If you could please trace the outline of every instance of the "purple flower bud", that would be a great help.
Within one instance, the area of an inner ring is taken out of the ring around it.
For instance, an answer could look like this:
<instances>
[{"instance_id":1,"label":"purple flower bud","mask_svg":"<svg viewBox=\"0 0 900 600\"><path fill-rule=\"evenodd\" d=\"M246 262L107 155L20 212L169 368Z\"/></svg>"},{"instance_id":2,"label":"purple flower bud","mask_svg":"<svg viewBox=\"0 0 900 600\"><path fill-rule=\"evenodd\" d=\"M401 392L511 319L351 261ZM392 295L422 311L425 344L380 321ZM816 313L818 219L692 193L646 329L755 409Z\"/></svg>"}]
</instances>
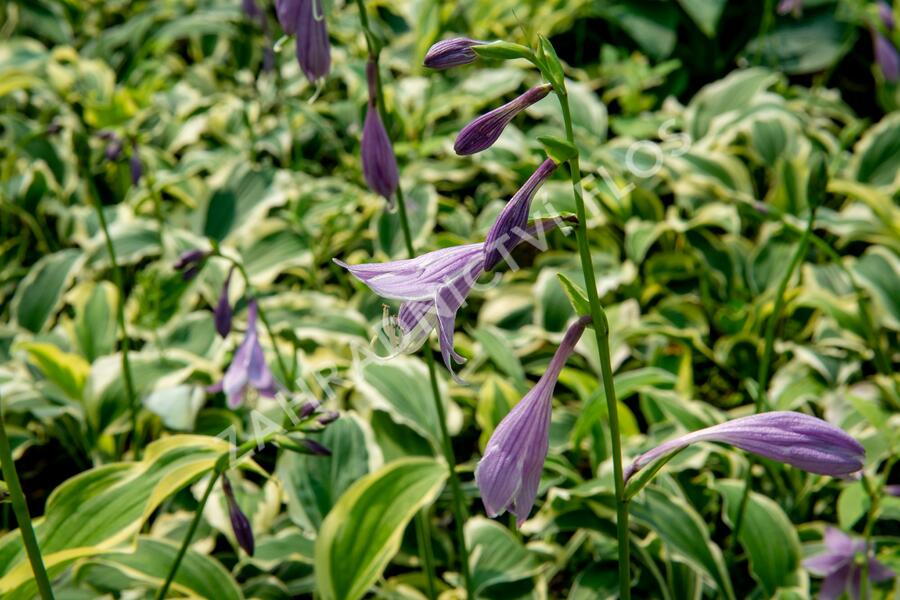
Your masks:
<instances>
[{"instance_id":1,"label":"purple flower bud","mask_svg":"<svg viewBox=\"0 0 900 600\"><path fill-rule=\"evenodd\" d=\"M275 58L274 51L271 46L269 39L267 38L267 44L264 50L263 61L262 69L266 72L270 72L274 69L275 65Z\"/></svg>"},{"instance_id":2,"label":"purple flower bud","mask_svg":"<svg viewBox=\"0 0 900 600\"><path fill-rule=\"evenodd\" d=\"M873 29L871 33L872 35L875 59L887 82L892 83L897 83L900 78L900 55L892 42L880 33Z\"/></svg>"},{"instance_id":3,"label":"purple flower bud","mask_svg":"<svg viewBox=\"0 0 900 600\"><path fill-rule=\"evenodd\" d=\"M340 414L336 411L329 411L322 414L318 419L318 423L324 426L329 424L333 422L339 418Z\"/></svg>"},{"instance_id":4,"label":"purple flower bud","mask_svg":"<svg viewBox=\"0 0 900 600\"><path fill-rule=\"evenodd\" d=\"M234 535L241 548L251 557L254 553L255 545L252 527L247 517L240 509L237 503L230 482L224 474L222 476L222 485L229 512L229 517Z\"/></svg>"},{"instance_id":5,"label":"purple flower bud","mask_svg":"<svg viewBox=\"0 0 900 600\"><path fill-rule=\"evenodd\" d=\"M776 9L779 15L784 15L791 13L795 16L800 16L802 12L804 0L780 0L780 1Z\"/></svg>"},{"instance_id":6,"label":"purple flower bud","mask_svg":"<svg viewBox=\"0 0 900 600\"><path fill-rule=\"evenodd\" d=\"M319 456L331 456L332 452L328 448L316 441L308 438L304 438L298 441L302 446L306 448L311 454Z\"/></svg>"},{"instance_id":7,"label":"purple flower bud","mask_svg":"<svg viewBox=\"0 0 900 600\"><path fill-rule=\"evenodd\" d=\"M547 96L553 87L548 84L544 84L532 88L512 101L477 118L464 127L457 136L454 146L455 152L459 155L470 155L485 150L495 143L509 122L523 110Z\"/></svg>"},{"instance_id":8,"label":"purple flower bud","mask_svg":"<svg viewBox=\"0 0 900 600\"><path fill-rule=\"evenodd\" d=\"M129 160L131 180L134 186L138 185L143 173L143 168L140 159L137 145L133 142L130 160Z\"/></svg>"},{"instance_id":9,"label":"purple flower bud","mask_svg":"<svg viewBox=\"0 0 900 600\"><path fill-rule=\"evenodd\" d=\"M889 495L896 497L900 497L900 485L896 484L891 485L887 485L883 488L885 492Z\"/></svg>"},{"instance_id":10,"label":"purple flower bud","mask_svg":"<svg viewBox=\"0 0 900 600\"><path fill-rule=\"evenodd\" d=\"M298 412L298 416L300 419L304 419L308 417L315 412L319 405L317 402L311 401L309 402L305 402L300 408Z\"/></svg>"},{"instance_id":11,"label":"purple flower bud","mask_svg":"<svg viewBox=\"0 0 900 600\"><path fill-rule=\"evenodd\" d=\"M298 62L308 80L315 81L329 74L331 62L329 37L321 0L276 0L276 11L278 19L287 34L296 34L296 50Z\"/></svg>"},{"instance_id":12,"label":"purple flower bud","mask_svg":"<svg viewBox=\"0 0 900 600\"><path fill-rule=\"evenodd\" d=\"M475 477L487 514L491 517L496 517L507 510L516 515L519 526L527 519L535 501L548 449L553 390L563 367L572 353L586 326L590 321L590 317L582 317L569 328L546 370L538 382L503 419L494 431L475 470Z\"/></svg>"},{"instance_id":13,"label":"purple flower bud","mask_svg":"<svg viewBox=\"0 0 900 600\"><path fill-rule=\"evenodd\" d=\"M879 16L887 30L892 31L895 26L894 16L892 8L888 3L883 1L878 2L878 8Z\"/></svg>"},{"instance_id":14,"label":"purple flower bud","mask_svg":"<svg viewBox=\"0 0 900 600\"><path fill-rule=\"evenodd\" d=\"M371 189L382 196L391 204L398 185L399 177L397 162L393 150L392 145L382 121L376 103L377 93L376 88L377 64L371 60L367 64L367 75L369 90L369 97L366 116L361 141L361 156L363 172L367 183Z\"/></svg>"},{"instance_id":15,"label":"purple flower bud","mask_svg":"<svg viewBox=\"0 0 900 600\"><path fill-rule=\"evenodd\" d=\"M173 265L176 270L182 271L182 280L189 281L195 278L199 272L205 260L208 256L208 253L197 249L192 249L182 253L177 261Z\"/></svg>"},{"instance_id":16,"label":"purple flower bud","mask_svg":"<svg viewBox=\"0 0 900 600\"><path fill-rule=\"evenodd\" d=\"M489 231L484 244L484 270L490 270L500 262L503 254L509 255L506 248L514 248L525 233L532 199L537 191L556 169L558 165L548 157L517 192L506 205Z\"/></svg>"},{"instance_id":17,"label":"purple flower bud","mask_svg":"<svg viewBox=\"0 0 900 600\"><path fill-rule=\"evenodd\" d=\"M106 159L111 162L117 161L121 156L123 152L123 144L121 140L113 134L113 136L108 143L105 148L104 154Z\"/></svg>"},{"instance_id":18,"label":"purple flower bud","mask_svg":"<svg viewBox=\"0 0 900 600\"><path fill-rule=\"evenodd\" d=\"M233 311L229 301L229 291L230 283L234 269L232 268L229 272L223 285L218 302L214 310L214 320L217 331L222 338L227 337L231 329Z\"/></svg>"},{"instance_id":19,"label":"purple flower bud","mask_svg":"<svg viewBox=\"0 0 900 600\"><path fill-rule=\"evenodd\" d=\"M843 431L821 419L798 412L776 411L743 417L697 431L666 442L636 458L625 474L626 480L642 468L655 460L698 441L712 441L730 444L746 451L799 468L812 473L841 477L851 476L862 468L866 450L858 442Z\"/></svg>"},{"instance_id":20,"label":"purple flower bud","mask_svg":"<svg viewBox=\"0 0 900 600\"><path fill-rule=\"evenodd\" d=\"M472 50L472 46L484 44L483 42L461 37L440 41L431 46L424 59L424 65L430 69L441 70L474 62L479 56Z\"/></svg>"}]
</instances>

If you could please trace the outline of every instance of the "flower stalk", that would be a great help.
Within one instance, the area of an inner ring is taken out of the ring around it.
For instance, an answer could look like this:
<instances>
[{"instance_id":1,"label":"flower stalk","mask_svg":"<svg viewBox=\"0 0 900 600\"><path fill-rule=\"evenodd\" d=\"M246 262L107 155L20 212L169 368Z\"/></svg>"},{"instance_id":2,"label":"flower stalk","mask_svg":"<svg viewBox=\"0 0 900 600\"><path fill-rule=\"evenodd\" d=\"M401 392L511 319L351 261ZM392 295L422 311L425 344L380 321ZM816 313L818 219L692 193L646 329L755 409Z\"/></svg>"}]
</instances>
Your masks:
<instances>
[{"instance_id":1,"label":"flower stalk","mask_svg":"<svg viewBox=\"0 0 900 600\"><path fill-rule=\"evenodd\" d=\"M609 341L609 326L607 317L600 303L588 240L587 219L581 181L579 159L577 151L568 161L574 195L578 223L576 231L580 258L598 349L602 377L607 404L612 451L617 518L616 519L618 546L619 586L621 600L631 600L630 545L628 531L628 501L625 494L620 428L618 418L618 407L613 379ZM575 147L575 141L571 113L564 78L554 90L562 110L567 141Z\"/></svg>"},{"instance_id":2,"label":"flower stalk","mask_svg":"<svg viewBox=\"0 0 900 600\"><path fill-rule=\"evenodd\" d=\"M428 370L433 400L440 429L442 450L448 467L458 551L463 582L467 598L474 598L469 565L469 558L464 533L464 525L466 514L464 498L456 467L456 463L438 383L435 361L430 349L426 348L423 352ZM357 0L360 21L364 32L370 58L376 66L372 79L374 84L376 107L380 114L383 123L390 124L385 107L382 81L377 67L379 51L370 28L364 0ZM410 259L416 258L402 185L398 178L395 194L399 219L406 249ZM416 518L416 526L424 544L422 556L430 591L434 589L434 567L432 558L430 534L424 517Z\"/></svg>"},{"instance_id":3,"label":"flower stalk","mask_svg":"<svg viewBox=\"0 0 900 600\"><path fill-rule=\"evenodd\" d=\"M53 600L54 597L48 575L44 566L41 553L27 506L27 502L15 469L14 460L10 446L3 414L2 403L0 403L0 464L18 526L40 595L43 600Z\"/></svg>"}]
</instances>

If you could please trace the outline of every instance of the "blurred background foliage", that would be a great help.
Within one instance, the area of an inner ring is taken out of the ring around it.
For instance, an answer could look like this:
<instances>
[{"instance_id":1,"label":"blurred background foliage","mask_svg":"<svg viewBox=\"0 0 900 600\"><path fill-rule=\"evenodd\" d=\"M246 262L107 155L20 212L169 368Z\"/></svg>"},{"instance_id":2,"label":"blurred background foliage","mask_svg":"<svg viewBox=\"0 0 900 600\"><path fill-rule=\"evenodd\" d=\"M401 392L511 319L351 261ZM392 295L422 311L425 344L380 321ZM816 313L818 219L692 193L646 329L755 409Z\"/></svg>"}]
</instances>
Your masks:
<instances>
[{"instance_id":1,"label":"blurred background foliage","mask_svg":"<svg viewBox=\"0 0 900 600\"><path fill-rule=\"evenodd\" d=\"M383 480L399 491L419 468L422 495L397 502L413 508L428 495L437 499L429 521L445 592L456 585L447 493L429 465L440 458L438 428L421 359L365 360L383 313L382 302L333 264L404 257L398 218L365 186L357 154L365 101L365 44L353 3L326 2L334 68L323 84L307 83L267 4L269 38L236 1L10 1L0 11L0 392L32 513L43 516L51 571L68 599L157 589L185 531L221 432L232 426L242 441L255 431L250 409L231 411L204 387L219 379L238 340L217 338L210 314L230 264L211 258L197 279L186 283L172 265L183 250L214 245L243 263L289 364L275 375L306 390L344 415L319 438L334 454L324 458L264 449L234 485L258 539L254 557L239 554L218 489L173 590L208 598L285 598L308 595L333 573L314 574L314 546L324 519L355 480L410 456ZM872 31L887 34L872 2L809 0L800 14L777 14L774 2L662 1L383 0L367 3L380 39L388 109L418 251L482 239L501 206L543 158L537 136L560 131L562 116L549 99L536 104L488 151L469 159L452 153L454 135L471 118L537 81L534 72L513 61L432 74L419 65L430 44L451 34L532 44L538 33L550 36L567 66L601 296L610 315L617 394L628 457L676 434L751 412L757 368L777 286L806 222L811 155L824 153L831 175L812 245L787 293L769 394L774 408L810 410L849 431L867 446L869 469L889 474L898 445L900 298L900 92L873 60ZM541 506L518 533L485 518L470 474L493 428L542 372L573 313L556 275L582 283L572 236L556 231L545 253L526 248L515 254L520 267L473 294L456 323L467 387L443 378L449 418L472 517L466 525L478 595L485 598L598 598L616 594L615 530L606 410L592 338L585 336L558 386ZM861 483L832 481L767 462L755 466L745 536L732 546L728 538L748 459L734 450L705 445L681 453L634 505L635 595L643 597L808 597L815 586L799 560L819 551L823 522L861 530L869 509ZM402 522L392 525L401 542L375 587L384 598L424 598L415 538ZM114 317L124 301L141 413L138 432L149 448L141 461L122 451L130 426ZM0 539L0 594L29 598L34 590L15 531ZM900 500L886 497L874 527L880 559L900 572ZM537 197L532 216L573 212L571 190L558 174ZM125 280L124 299L116 286L92 201L102 203ZM254 406L277 420L280 408L260 398ZM12 513L0 504L0 528L15 528ZM264 69L266 48L275 45L275 69ZM129 175L133 156L143 165L137 185ZM114 155L104 131L115 133L123 148ZM351 527L359 507L340 505ZM243 282L234 280L231 298L243 295Z\"/></svg>"}]
</instances>

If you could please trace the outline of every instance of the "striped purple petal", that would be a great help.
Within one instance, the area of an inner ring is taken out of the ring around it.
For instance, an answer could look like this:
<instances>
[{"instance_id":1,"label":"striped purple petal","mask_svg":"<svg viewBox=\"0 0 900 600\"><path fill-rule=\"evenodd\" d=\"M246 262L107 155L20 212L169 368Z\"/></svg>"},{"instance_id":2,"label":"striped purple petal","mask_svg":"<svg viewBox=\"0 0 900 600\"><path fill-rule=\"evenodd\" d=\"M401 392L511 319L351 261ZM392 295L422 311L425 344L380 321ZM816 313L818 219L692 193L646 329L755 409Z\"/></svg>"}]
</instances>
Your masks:
<instances>
[{"instance_id":1,"label":"striped purple petal","mask_svg":"<svg viewBox=\"0 0 900 600\"><path fill-rule=\"evenodd\" d=\"M276 12L278 19L286 33L296 35L296 53L298 62L308 80L313 82L328 75L331 66L330 45L324 11L320 0L276 0Z\"/></svg>"},{"instance_id":2,"label":"striped purple petal","mask_svg":"<svg viewBox=\"0 0 900 600\"><path fill-rule=\"evenodd\" d=\"M266 362L263 350L259 342L256 326L257 314L258 310L256 300L251 300L249 306L247 329L244 339L234 355L231 363L227 369L221 384L222 391L226 394L229 407L236 408L241 405L247 387L254 387L261 395L274 398L277 388L274 378Z\"/></svg>"},{"instance_id":3,"label":"striped purple petal","mask_svg":"<svg viewBox=\"0 0 900 600\"><path fill-rule=\"evenodd\" d=\"M437 42L431 46L424 59L424 66L431 69L441 70L474 62L478 57L471 47L485 43L463 37L458 37Z\"/></svg>"},{"instance_id":4,"label":"striped purple petal","mask_svg":"<svg viewBox=\"0 0 900 600\"><path fill-rule=\"evenodd\" d=\"M532 88L512 101L477 118L464 127L457 136L454 146L455 152L459 155L470 155L483 151L495 143L511 120L523 110L547 96L553 87L548 84L544 84Z\"/></svg>"},{"instance_id":5,"label":"striped purple petal","mask_svg":"<svg viewBox=\"0 0 900 600\"><path fill-rule=\"evenodd\" d=\"M385 198L393 206L393 197L399 182L399 173L396 159L390 139L383 123L377 107L377 96L375 81L377 77L377 64L371 60L367 64L367 75L369 91L369 97L361 142L361 157L363 173L367 183L372 190Z\"/></svg>"}]
</instances>

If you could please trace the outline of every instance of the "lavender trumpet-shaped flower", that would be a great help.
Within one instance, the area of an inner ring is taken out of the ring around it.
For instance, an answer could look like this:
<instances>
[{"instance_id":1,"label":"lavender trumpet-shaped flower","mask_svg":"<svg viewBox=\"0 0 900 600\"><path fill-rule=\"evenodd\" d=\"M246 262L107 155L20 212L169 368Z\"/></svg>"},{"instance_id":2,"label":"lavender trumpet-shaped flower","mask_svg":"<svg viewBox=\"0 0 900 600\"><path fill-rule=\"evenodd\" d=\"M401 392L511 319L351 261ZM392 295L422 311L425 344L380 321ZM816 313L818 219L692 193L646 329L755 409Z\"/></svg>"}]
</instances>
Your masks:
<instances>
[{"instance_id":1,"label":"lavender trumpet-shaped flower","mask_svg":"<svg viewBox=\"0 0 900 600\"><path fill-rule=\"evenodd\" d=\"M856 560L859 554L868 562L868 581L876 583L894 578L895 573L872 556L867 556L866 543L862 538L855 540L836 528L828 527L825 532L824 540L827 551L804 560L803 566L813 574L824 578L818 597L819 600L836 600L848 592L853 600L859 600L862 574L862 565Z\"/></svg>"},{"instance_id":2,"label":"lavender trumpet-shaped flower","mask_svg":"<svg viewBox=\"0 0 900 600\"><path fill-rule=\"evenodd\" d=\"M234 535L241 548L251 557L254 553L255 545L252 527L248 519L237 504L231 484L227 477L223 473L222 478L222 486L228 507L229 517Z\"/></svg>"},{"instance_id":3,"label":"lavender trumpet-shaped flower","mask_svg":"<svg viewBox=\"0 0 900 600\"><path fill-rule=\"evenodd\" d=\"M484 246L484 270L490 270L500 262L503 257L502 253L508 247L514 247L525 233L532 199L538 190L556 169L558 165L548 157L508 202L492 226L487 235Z\"/></svg>"},{"instance_id":4,"label":"lavender trumpet-shaped flower","mask_svg":"<svg viewBox=\"0 0 900 600\"><path fill-rule=\"evenodd\" d=\"M276 0L276 12L279 21L286 34L296 34L296 53L299 65L309 81L313 82L328 75L331 65L330 44L328 36L327 26L323 12L321 0Z\"/></svg>"},{"instance_id":5,"label":"lavender trumpet-shaped flower","mask_svg":"<svg viewBox=\"0 0 900 600\"><path fill-rule=\"evenodd\" d=\"M553 390L563 367L572 353L586 326L590 321L590 317L582 317L569 328L548 367L538 382L503 419L494 431L475 470L475 479L480 491L487 514L494 518L507 510L516 516L519 526L527 519L535 501L548 449Z\"/></svg>"},{"instance_id":6,"label":"lavender trumpet-shaped flower","mask_svg":"<svg viewBox=\"0 0 900 600\"><path fill-rule=\"evenodd\" d=\"M486 43L463 37L458 37L437 42L431 46L424 59L424 66L431 69L440 70L472 63L477 60L478 56L471 47Z\"/></svg>"},{"instance_id":7,"label":"lavender trumpet-shaped flower","mask_svg":"<svg viewBox=\"0 0 900 600\"><path fill-rule=\"evenodd\" d=\"M636 458L626 471L625 476L626 481L643 467L668 454L698 441L712 441L726 443L755 454L793 466L812 473L841 477L847 477L862 469L865 451L861 444L842 430L821 419L798 412L776 411L739 418L694 432L666 442Z\"/></svg>"},{"instance_id":8,"label":"lavender trumpet-shaped flower","mask_svg":"<svg viewBox=\"0 0 900 600\"><path fill-rule=\"evenodd\" d=\"M214 310L214 320L216 329L220 336L226 338L230 332L232 323L233 313L232 307L229 300L229 288L234 269L232 268L229 272L224 283L216 306Z\"/></svg>"},{"instance_id":9,"label":"lavender trumpet-shaped flower","mask_svg":"<svg viewBox=\"0 0 900 600\"><path fill-rule=\"evenodd\" d=\"M363 173L367 183L371 189L385 198L392 207L393 196L397 189L399 180L398 166L391 142L380 116L377 106L377 65L374 60L369 60L366 67L368 87L368 102L361 142L361 156Z\"/></svg>"},{"instance_id":10,"label":"lavender trumpet-shaped flower","mask_svg":"<svg viewBox=\"0 0 900 600\"><path fill-rule=\"evenodd\" d=\"M195 278L207 257L208 253L198 249L192 249L182 253L173 266L177 271L182 271L182 280L189 281Z\"/></svg>"},{"instance_id":11,"label":"lavender trumpet-shaped flower","mask_svg":"<svg viewBox=\"0 0 900 600\"><path fill-rule=\"evenodd\" d=\"M548 84L544 84L532 88L512 101L477 118L464 127L457 136L454 146L455 152L459 155L470 155L485 150L495 143L511 120L523 110L547 96L553 87Z\"/></svg>"},{"instance_id":12,"label":"lavender trumpet-shaped flower","mask_svg":"<svg viewBox=\"0 0 900 600\"><path fill-rule=\"evenodd\" d=\"M259 341L256 326L257 314L258 310L256 300L251 300L249 304L247 330L244 339L234 355L232 362L226 371L222 381L209 388L210 392L224 391L227 397L229 407L235 409L241 405L246 389L250 387L256 389L259 394L266 397L274 397L276 392L276 384L273 376L265 360L265 356Z\"/></svg>"}]
</instances>

